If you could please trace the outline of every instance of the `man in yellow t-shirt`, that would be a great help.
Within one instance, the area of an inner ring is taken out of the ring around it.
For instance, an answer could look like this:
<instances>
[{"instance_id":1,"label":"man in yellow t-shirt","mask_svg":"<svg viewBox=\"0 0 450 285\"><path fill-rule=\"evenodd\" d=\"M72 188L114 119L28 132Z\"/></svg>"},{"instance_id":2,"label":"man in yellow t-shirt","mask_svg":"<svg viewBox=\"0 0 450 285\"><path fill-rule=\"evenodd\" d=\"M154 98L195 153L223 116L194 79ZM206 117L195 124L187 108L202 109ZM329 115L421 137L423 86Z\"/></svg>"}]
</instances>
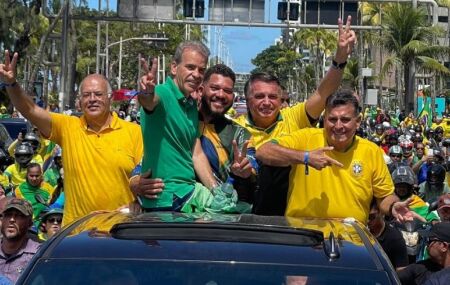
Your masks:
<instances>
[{"instance_id":1,"label":"man in yellow t-shirt","mask_svg":"<svg viewBox=\"0 0 450 285\"><path fill-rule=\"evenodd\" d=\"M65 203L63 225L67 224L76 219L93 211L102 210L113 210L133 202L133 196L129 188L128 180L134 167L139 163L143 152L141 128L133 123L126 122L110 111L112 90L110 84L104 76L99 74L90 74L80 83L79 96L83 113L81 118L49 112L36 105L20 86L16 83L16 68L18 53L14 54L11 61L9 52L5 50L5 63L0 65L0 82L4 83L9 97L15 108L37 128L43 136L60 145L63 151L62 156L65 179L64 183Z\"/></svg>"},{"instance_id":2,"label":"man in yellow t-shirt","mask_svg":"<svg viewBox=\"0 0 450 285\"><path fill-rule=\"evenodd\" d=\"M297 130L315 125L324 108L326 99L339 87L348 56L351 52L356 39L355 34L350 28L351 17L347 17L345 30L342 21L338 22L339 29L338 46L332 65L316 90L305 103L300 103L294 106L281 109L282 105L282 86L276 77L265 73L259 73L251 75L244 88L247 105L249 112L234 121L248 130L252 134L248 150L257 149L262 145L273 138L291 133ZM287 185L290 167L276 167L260 165L258 176L258 187L253 205L253 212L262 215L283 215L286 206Z\"/></svg>"},{"instance_id":3,"label":"man in yellow t-shirt","mask_svg":"<svg viewBox=\"0 0 450 285\"><path fill-rule=\"evenodd\" d=\"M352 217L362 223L367 223L371 200L375 197L382 212L386 214L392 214L399 220L410 219L412 214L407 207L409 201L401 202L394 194L394 186L383 157L381 149L373 143L355 135L356 131L362 121L358 111L358 102L350 90L340 90L327 99L324 123L324 129L303 129L288 135L277 138L261 146L257 152L257 158L268 164L278 166L293 165L290 176L289 184L288 203L285 216L308 217L337 218Z\"/></svg>"}]
</instances>

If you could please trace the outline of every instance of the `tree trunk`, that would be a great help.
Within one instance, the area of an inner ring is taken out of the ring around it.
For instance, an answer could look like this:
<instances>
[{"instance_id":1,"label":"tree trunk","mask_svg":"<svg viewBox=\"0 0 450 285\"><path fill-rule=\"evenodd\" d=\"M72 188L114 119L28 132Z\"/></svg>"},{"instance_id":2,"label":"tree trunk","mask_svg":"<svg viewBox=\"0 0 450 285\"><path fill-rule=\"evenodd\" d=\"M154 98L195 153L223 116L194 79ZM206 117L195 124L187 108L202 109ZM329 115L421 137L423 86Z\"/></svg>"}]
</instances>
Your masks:
<instances>
[{"instance_id":1,"label":"tree trunk","mask_svg":"<svg viewBox=\"0 0 450 285\"><path fill-rule=\"evenodd\" d=\"M45 44L50 34L52 33L58 22L61 18L64 10L64 4L53 21L50 25L47 30L41 38L39 47L34 57L34 67L30 69L30 74L28 78L29 78L27 85L25 86L25 90L30 94L33 90L33 82L35 81L37 74L38 71L41 66Z\"/></svg>"}]
</instances>

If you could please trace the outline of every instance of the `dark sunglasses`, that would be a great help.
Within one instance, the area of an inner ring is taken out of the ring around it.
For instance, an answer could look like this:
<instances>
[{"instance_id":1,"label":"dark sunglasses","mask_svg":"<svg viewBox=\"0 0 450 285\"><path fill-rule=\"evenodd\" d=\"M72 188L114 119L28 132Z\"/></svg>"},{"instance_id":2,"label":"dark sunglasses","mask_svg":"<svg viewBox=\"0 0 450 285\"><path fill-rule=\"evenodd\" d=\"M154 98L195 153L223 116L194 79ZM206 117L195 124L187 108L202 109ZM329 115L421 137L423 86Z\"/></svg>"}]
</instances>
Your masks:
<instances>
[{"instance_id":1,"label":"dark sunglasses","mask_svg":"<svg viewBox=\"0 0 450 285\"><path fill-rule=\"evenodd\" d=\"M391 154L390 156L393 157L400 158L403 156L400 154Z\"/></svg>"},{"instance_id":2,"label":"dark sunglasses","mask_svg":"<svg viewBox=\"0 0 450 285\"><path fill-rule=\"evenodd\" d=\"M48 220L47 218L47 222L54 224L56 221L59 225L62 221L62 218L49 218Z\"/></svg>"},{"instance_id":3,"label":"dark sunglasses","mask_svg":"<svg viewBox=\"0 0 450 285\"><path fill-rule=\"evenodd\" d=\"M416 148L416 150L424 150L424 148Z\"/></svg>"}]
</instances>

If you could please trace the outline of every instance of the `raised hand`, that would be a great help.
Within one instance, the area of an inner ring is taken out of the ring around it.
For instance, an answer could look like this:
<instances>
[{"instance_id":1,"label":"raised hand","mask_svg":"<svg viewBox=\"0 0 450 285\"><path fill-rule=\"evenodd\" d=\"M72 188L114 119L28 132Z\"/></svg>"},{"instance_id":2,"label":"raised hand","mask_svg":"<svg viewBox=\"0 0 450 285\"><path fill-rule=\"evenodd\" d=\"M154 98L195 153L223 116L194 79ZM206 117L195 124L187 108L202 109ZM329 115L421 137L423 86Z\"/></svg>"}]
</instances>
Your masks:
<instances>
[{"instance_id":1,"label":"raised hand","mask_svg":"<svg viewBox=\"0 0 450 285\"><path fill-rule=\"evenodd\" d=\"M356 36L355 32L351 28L351 16L348 16L347 19L345 28L343 27L343 23L342 19L338 18L338 26L339 32L337 53L336 51L335 59L338 63L342 63L346 61L348 57L351 53L356 42Z\"/></svg>"},{"instance_id":2,"label":"raised hand","mask_svg":"<svg viewBox=\"0 0 450 285\"><path fill-rule=\"evenodd\" d=\"M320 170L328 166L336 165L337 166L341 167L344 165L338 161L333 159L326 155L326 152L330 151L334 149L334 147L322 147L324 148L319 148L312 151L310 151L308 165L318 170Z\"/></svg>"},{"instance_id":3,"label":"raised hand","mask_svg":"<svg viewBox=\"0 0 450 285\"><path fill-rule=\"evenodd\" d=\"M142 67L144 72L144 74L141 78L140 83L141 90L144 95L154 94L154 90L157 83L156 81L157 77L157 72L158 62L157 58L153 58L152 63L151 69L149 69L148 64L145 59L141 58L140 61Z\"/></svg>"},{"instance_id":4,"label":"raised hand","mask_svg":"<svg viewBox=\"0 0 450 285\"><path fill-rule=\"evenodd\" d=\"M18 58L18 54L14 53L12 60L12 62L10 58L10 52L7 50L5 50L5 60L4 64L0 64L0 82L2 83L11 84L15 82L16 80L16 67Z\"/></svg>"},{"instance_id":5,"label":"raised hand","mask_svg":"<svg viewBox=\"0 0 450 285\"><path fill-rule=\"evenodd\" d=\"M233 140L233 162L230 168L233 174L240 177L245 178L249 178L252 174L252 167L250 163L250 162L246 156L247 154L247 149L249 142L250 141L245 141L241 151L238 148L236 140Z\"/></svg>"}]
</instances>

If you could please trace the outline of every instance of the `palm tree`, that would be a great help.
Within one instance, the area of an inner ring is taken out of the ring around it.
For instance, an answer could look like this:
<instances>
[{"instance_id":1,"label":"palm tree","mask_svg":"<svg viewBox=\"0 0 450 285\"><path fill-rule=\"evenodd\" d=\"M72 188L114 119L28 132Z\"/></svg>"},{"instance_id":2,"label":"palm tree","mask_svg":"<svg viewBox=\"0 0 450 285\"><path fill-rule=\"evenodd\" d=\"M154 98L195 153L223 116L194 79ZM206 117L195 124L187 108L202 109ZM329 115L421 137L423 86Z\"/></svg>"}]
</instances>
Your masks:
<instances>
[{"instance_id":1,"label":"palm tree","mask_svg":"<svg viewBox=\"0 0 450 285\"><path fill-rule=\"evenodd\" d=\"M294 35L293 40L295 46L300 47L307 47L310 51L311 57L314 58L315 62L316 88L318 85L322 76L323 78L324 71L324 67L325 59L336 49L337 33L331 31L323 29L299 29Z\"/></svg>"},{"instance_id":2,"label":"palm tree","mask_svg":"<svg viewBox=\"0 0 450 285\"><path fill-rule=\"evenodd\" d=\"M436 36L440 35L442 31L440 28L427 25L426 20L426 11L422 8L413 8L411 4L404 4L394 3L386 6L385 12L383 16L383 31L381 39L381 44L386 50L390 54L382 68L381 76L384 76L392 67L396 66L399 71L397 75L398 96L403 106L409 109L413 106L414 94L414 78L410 73L410 68L413 62L418 66L437 73L449 74L450 71L442 64L437 60L449 54L450 48L433 44ZM404 96L402 94L403 86L407 86ZM403 79L404 85L402 85L401 77Z\"/></svg>"}]
</instances>

